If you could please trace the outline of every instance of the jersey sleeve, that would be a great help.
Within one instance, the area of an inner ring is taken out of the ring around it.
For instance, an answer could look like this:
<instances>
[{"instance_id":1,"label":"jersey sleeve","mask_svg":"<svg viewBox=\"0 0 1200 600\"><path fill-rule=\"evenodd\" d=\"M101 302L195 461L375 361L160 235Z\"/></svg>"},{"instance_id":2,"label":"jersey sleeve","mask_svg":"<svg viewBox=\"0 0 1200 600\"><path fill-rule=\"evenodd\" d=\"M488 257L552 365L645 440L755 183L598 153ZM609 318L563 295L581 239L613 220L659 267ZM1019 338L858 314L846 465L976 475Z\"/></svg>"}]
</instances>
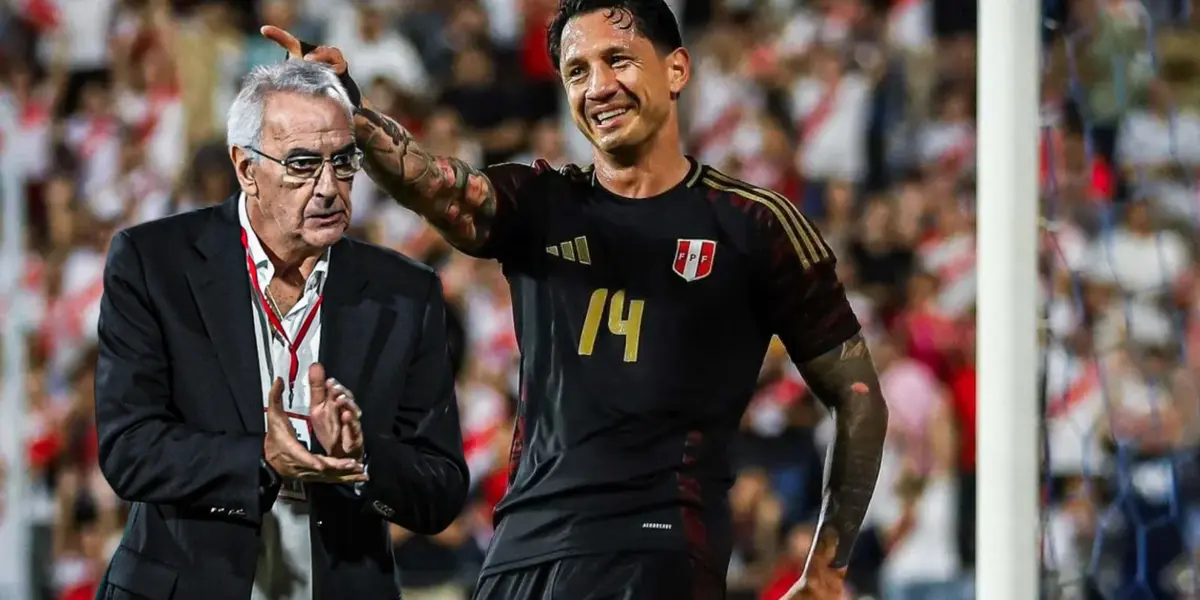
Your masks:
<instances>
[{"instance_id":1,"label":"jersey sleeve","mask_svg":"<svg viewBox=\"0 0 1200 600\"><path fill-rule=\"evenodd\" d=\"M773 201L760 204L755 224L761 261L766 319L772 333L780 338L794 363L801 364L832 350L859 332L860 325L849 303L845 290L836 273L836 258L817 227L806 219L790 201L775 194Z\"/></svg>"},{"instance_id":2,"label":"jersey sleeve","mask_svg":"<svg viewBox=\"0 0 1200 600\"><path fill-rule=\"evenodd\" d=\"M496 259L502 262L508 262L518 255L523 244L529 238L532 214L530 200L539 178L554 169L545 161L539 159L531 165L516 163L503 163L486 167L481 171L489 179L496 202L496 211L485 242L482 246L469 253L475 257Z\"/></svg>"}]
</instances>

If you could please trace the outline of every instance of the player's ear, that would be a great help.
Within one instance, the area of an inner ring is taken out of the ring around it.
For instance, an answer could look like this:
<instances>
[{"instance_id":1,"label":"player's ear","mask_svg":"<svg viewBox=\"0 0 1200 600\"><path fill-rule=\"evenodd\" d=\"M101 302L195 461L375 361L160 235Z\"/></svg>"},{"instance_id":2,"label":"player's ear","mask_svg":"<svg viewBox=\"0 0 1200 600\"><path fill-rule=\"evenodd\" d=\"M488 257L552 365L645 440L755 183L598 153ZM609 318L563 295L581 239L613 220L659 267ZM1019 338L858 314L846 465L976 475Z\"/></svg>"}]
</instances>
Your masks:
<instances>
[{"instance_id":1,"label":"player's ear","mask_svg":"<svg viewBox=\"0 0 1200 600\"><path fill-rule=\"evenodd\" d=\"M668 85L672 99L677 99L690 79L691 69L690 55L686 49L681 47L674 50L667 56L665 62L667 70Z\"/></svg>"},{"instance_id":2,"label":"player's ear","mask_svg":"<svg viewBox=\"0 0 1200 600\"><path fill-rule=\"evenodd\" d=\"M236 176L240 187L247 196L257 196L257 185L252 172L253 169L257 168L253 155L242 147L236 146L231 146L230 151L230 157L234 167Z\"/></svg>"}]
</instances>

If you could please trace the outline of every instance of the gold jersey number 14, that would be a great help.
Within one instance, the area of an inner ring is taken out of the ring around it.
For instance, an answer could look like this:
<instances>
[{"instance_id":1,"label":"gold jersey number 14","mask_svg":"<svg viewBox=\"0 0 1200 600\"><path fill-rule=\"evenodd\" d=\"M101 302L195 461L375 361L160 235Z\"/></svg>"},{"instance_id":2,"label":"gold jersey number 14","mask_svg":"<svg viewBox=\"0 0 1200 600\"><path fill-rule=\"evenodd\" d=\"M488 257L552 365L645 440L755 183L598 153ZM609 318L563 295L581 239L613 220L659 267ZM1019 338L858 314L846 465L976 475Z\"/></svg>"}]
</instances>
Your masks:
<instances>
[{"instance_id":1,"label":"gold jersey number 14","mask_svg":"<svg viewBox=\"0 0 1200 600\"><path fill-rule=\"evenodd\" d=\"M618 290L611 293L606 289L602 288L594 291L590 298L578 349L580 355L587 356L592 354L601 323L604 319L607 306L607 326L611 334L625 337L624 362L637 362L642 317L644 308L644 300L629 300L627 314L625 305L626 301L624 290Z\"/></svg>"}]
</instances>

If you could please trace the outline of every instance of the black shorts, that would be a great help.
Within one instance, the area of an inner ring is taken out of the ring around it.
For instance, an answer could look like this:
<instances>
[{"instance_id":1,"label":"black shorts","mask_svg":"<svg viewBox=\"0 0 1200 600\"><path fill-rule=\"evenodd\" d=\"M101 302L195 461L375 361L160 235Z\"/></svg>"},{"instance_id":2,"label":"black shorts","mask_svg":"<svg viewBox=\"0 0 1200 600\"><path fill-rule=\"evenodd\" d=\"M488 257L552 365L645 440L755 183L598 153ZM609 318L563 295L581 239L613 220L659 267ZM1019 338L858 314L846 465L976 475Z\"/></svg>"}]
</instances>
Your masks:
<instances>
[{"instance_id":1,"label":"black shorts","mask_svg":"<svg viewBox=\"0 0 1200 600\"><path fill-rule=\"evenodd\" d=\"M479 581L472 600L725 600L724 573L717 577L709 570L698 566L684 553L662 552L631 552L626 553L574 556L485 576Z\"/></svg>"}]
</instances>

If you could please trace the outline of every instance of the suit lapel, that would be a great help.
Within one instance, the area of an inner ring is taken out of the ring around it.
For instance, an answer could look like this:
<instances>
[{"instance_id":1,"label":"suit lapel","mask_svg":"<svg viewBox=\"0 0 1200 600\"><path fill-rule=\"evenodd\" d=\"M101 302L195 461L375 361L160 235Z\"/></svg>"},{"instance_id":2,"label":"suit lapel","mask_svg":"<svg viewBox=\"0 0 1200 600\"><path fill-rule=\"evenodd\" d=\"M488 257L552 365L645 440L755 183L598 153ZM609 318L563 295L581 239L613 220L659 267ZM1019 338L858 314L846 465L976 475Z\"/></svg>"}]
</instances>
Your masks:
<instances>
[{"instance_id":1,"label":"suit lapel","mask_svg":"<svg viewBox=\"0 0 1200 600\"><path fill-rule=\"evenodd\" d=\"M364 292L368 287L368 279L363 272L363 267L356 259L356 242L348 238L344 238L331 248L328 280L325 284L321 318L321 343L319 358L329 377L335 378L352 391L360 392L368 377L368 357L370 348L377 345L377 337L389 333L391 326L381 322L381 308L379 303L370 299Z\"/></svg>"},{"instance_id":2,"label":"suit lapel","mask_svg":"<svg viewBox=\"0 0 1200 600\"><path fill-rule=\"evenodd\" d=\"M212 342L232 393L236 409L246 429L251 432L263 433L261 384L250 301L251 293L245 253L240 241L240 229L237 213L239 199L235 196L218 207L196 245L207 261L199 268L188 270L187 277L207 332Z\"/></svg>"}]
</instances>

